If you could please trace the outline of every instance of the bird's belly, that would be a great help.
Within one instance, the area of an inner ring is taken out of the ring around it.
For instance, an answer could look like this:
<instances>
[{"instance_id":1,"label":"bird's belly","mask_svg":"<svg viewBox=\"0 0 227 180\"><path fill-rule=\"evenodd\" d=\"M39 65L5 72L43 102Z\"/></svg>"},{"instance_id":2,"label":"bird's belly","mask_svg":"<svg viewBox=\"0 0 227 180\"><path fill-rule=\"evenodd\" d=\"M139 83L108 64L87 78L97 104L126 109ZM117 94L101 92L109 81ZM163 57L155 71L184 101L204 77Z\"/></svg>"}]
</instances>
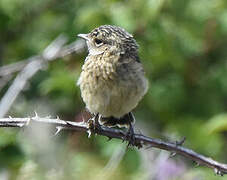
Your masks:
<instances>
[{"instance_id":1,"label":"bird's belly","mask_svg":"<svg viewBox=\"0 0 227 180\"><path fill-rule=\"evenodd\" d=\"M146 88L143 82L139 83L137 77L137 82L131 81L113 80L109 80L111 79L106 80L102 78L96 79L90 75L81 74L78 85L80 85L81 93L83 100L86 104L86 108L92 113L100 113L104 117L108 117L112 116L118 118L119 118L131 111L136 107L138 103L146 92Z\"/></svg>"}]
</instances>

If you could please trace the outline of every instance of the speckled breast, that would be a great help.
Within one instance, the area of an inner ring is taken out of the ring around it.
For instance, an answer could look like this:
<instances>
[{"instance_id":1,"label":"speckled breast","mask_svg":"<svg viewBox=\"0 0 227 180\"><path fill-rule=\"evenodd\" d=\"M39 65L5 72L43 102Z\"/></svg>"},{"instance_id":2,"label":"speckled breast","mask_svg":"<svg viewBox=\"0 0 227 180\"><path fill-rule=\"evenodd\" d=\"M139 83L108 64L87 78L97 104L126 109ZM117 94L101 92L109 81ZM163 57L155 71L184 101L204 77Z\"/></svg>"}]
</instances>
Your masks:
<instances>
[{"instance_id":1,"label":"speckled breast","mask_svg":"<svg viewBox=\"0 0 227 180\"><path fill-rule=\"evenodd\" d=\"M112 116L118 118L124 115L134 109L147 90L147 82L143 74L144 73L133 71L127 71L127 73L123 73L116 68L120 68L109 58L110 62L107 61L103 62L101 57L94 59L92 57L88 57L84 65L83 66L82 71L77 84L80 86L81 91L81 95L86 105L86 107L90 112L95 114L100 113L104 117L108 117Z\"/></svg>"}]
</instances>

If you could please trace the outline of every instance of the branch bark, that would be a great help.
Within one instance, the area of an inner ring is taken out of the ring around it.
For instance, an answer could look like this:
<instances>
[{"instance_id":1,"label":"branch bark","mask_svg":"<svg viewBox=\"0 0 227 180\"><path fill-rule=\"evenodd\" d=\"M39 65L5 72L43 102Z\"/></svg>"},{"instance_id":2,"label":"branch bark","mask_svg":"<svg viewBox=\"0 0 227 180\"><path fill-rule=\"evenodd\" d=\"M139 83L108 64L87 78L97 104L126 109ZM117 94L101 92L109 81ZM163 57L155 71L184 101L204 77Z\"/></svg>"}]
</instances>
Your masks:
<instances>
[{"instance_id":1,"label":"branch bark","mask_svg":"<svg viewBox=\"0 0 227 180\"><path fill-rule=\"evenodd\" d=\"M88 132L90 137L90 133L95 133L99 135L105 136L109 138L115 138L124 140L129 141L130 136L128 138L127 133L121 130L112 128L102 127L99 129L94 129L93 124L84 122L79 122L65 121L58 118L54 119L46 118L41 118L36 115L35 117L23 118L4 118L0 119L0 127L18 127L20 128L28 126L32 121L38 123L53 125L57 130L55 134L58 134L62 130L72 130L84 132ZM159 139L156 139L139 134L135 134L135 141L139 148L146 145L156 148L172 152L178 154L194 161L201 165L203 165L213 169L216 174L221 175L227 174L227 164L220 163L210 158L200 154L192 150L182 146L183 142L177 143L165 142Z\"/></svg>"}]
</instances>

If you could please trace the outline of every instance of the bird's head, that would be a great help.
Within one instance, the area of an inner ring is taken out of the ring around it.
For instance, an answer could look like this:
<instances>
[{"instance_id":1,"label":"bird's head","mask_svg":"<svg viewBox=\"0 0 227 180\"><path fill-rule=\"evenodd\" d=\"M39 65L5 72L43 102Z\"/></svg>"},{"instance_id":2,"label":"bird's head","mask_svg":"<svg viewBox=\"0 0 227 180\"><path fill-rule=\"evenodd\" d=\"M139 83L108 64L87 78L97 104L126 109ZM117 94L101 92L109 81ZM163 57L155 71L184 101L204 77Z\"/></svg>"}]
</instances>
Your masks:
<instances>
[{"instance_id":1,"label":"bird's head","mask_svg":"<svg viewBox=\"0 0 227 180\"><path fill-rule=\"evenodd\" d=\"M108 25L103 25L97 28L96 28L89 33L87 34L79 34L78 37L85 39L88 47L89 53L91 55L96 55L104 53L105 51L114 53L125 54L137 54L138 45L137 44L132 35L130 34L122 28L116 26Z\"/></svg>"}]
</instances>

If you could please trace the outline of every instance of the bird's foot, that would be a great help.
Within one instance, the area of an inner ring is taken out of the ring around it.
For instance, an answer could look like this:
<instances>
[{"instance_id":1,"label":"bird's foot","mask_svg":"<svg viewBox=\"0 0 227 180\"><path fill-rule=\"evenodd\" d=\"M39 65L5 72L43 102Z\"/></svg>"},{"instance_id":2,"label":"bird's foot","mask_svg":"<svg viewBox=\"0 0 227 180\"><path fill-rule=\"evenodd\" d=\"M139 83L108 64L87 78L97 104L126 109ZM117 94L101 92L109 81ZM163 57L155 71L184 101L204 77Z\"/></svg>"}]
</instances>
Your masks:
<instances>
[{"instance_id":1,"label":"bird's foot","mask_svg":"<svg viewBox=\"0 0 227 180\"><path fill-rule=\"evenodd\" d=\"M132 127L131 122L128 130L124 138L124 140L128 140L128 143L127 148L130 146L135 146L135 135L133 125Z\"/></svg>"},{"instance_id":2,"label":"bird's foot","mask_svg":"<svg viewBox=\"0 0 227 180\"><path fill-rule=\"evenodd\" d=\"M96 115L88 120L88 126L89 130L95 133L96 133L101 129L101 125L99 123L99 118L102 117L98 114L96 114Z\"/></svg>"},{"instance_id":3,"label":"bird's foot","mask_svg":"<svg viewBox=\"0 0 227 180\"><path fill-rule=\"evenodd\" d=\"M134 147L132 146L136 146L138 149L142 147L142 144L140 142L136 141L135 132L134 134L134 129L131 123L129 124L129 128L123 140L123 141L127 140L128 142L127 148L131 146Z\"/></svg>"}]
</instances>

